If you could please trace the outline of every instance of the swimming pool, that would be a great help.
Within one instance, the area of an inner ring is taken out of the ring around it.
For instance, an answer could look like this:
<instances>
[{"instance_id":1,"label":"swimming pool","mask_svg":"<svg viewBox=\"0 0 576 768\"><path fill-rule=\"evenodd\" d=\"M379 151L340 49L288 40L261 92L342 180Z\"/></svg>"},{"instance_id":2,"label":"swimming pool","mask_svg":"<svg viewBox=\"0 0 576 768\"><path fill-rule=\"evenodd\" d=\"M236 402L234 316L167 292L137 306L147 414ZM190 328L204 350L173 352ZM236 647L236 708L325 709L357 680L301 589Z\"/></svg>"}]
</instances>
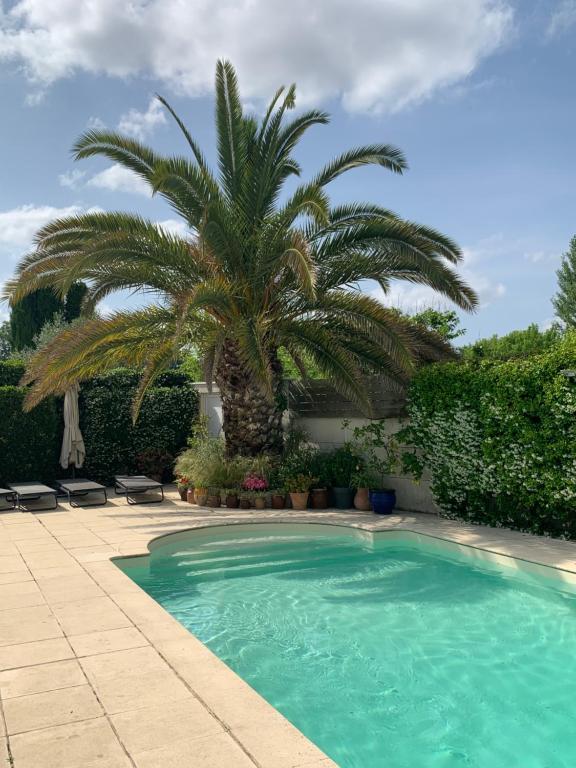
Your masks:
<instances>
[{"instance_id":1,"label":"swimming pool","mask_svg":"<svg viewBox=\"0 0 576 768\"><path fill-rule=\"evenodd\" d=\"M569 575L563 583L560 572L450 544L431 537L400 532L375 534L328 526L287 526L279 524L221 527L169 537L157 543L150 557L116 561L126 573L343 768L573 768L576 752L576 589Z\"/></svg>"}]
</instances>

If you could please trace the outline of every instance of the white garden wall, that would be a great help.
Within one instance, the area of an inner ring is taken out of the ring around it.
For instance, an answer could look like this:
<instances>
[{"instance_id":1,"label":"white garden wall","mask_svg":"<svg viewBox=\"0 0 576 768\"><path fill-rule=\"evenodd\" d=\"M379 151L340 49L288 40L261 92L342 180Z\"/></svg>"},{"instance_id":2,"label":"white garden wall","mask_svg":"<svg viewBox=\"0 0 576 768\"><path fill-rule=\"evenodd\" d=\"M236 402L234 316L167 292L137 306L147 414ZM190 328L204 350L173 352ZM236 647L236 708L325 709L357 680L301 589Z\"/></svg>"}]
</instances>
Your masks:
<instances>
[{"instance_id":1,"label":"white garden wall","mask_svg":"<svg viewBox=\"0 0 576 768\"><path fill-rule=\"evenodd\" d=\"M369 423L368 419L353 417L347 419L349 425L347 429L343 429L343 419L339 417L303 417L296 414L287 414L286 425L291 423L304 429L313 443L318 444L322 450L328 450L338 446L351 438L354 427ZM431 513L438 513L431 494L428 481L424 480L416 484L411 478L391 474L388 479L390 486L396 489L397 497L397 509ZM222 432L222 408L218 390L215 386L210 393L205 383L196 383L196 387L200 395L200 413L207 417L210 434L217 436ZM400 419L394 417L385 419L387 431L391 434L397 431L401 424Z\"/></svg>"}]
</instances>

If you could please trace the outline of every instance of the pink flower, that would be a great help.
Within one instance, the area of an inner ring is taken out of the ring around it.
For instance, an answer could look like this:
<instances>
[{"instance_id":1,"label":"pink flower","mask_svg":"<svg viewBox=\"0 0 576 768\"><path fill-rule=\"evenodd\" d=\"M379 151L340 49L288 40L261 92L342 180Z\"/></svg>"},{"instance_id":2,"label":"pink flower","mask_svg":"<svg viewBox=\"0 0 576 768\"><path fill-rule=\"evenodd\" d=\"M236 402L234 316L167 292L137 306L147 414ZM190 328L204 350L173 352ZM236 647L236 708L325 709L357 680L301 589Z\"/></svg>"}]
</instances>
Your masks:
<instances>
[{"instance_id":1,"label":"pink flower","mask_svg":"<svg viewBox=\"0 0 576 768\"><path fill-rule=\"evenodd\" d=\"M243 489L250 491L264 491L268 489L268 484L265 478L260 475L253 473L249 473L245 478L243 484Z\"/></svg>"}]
</instances>

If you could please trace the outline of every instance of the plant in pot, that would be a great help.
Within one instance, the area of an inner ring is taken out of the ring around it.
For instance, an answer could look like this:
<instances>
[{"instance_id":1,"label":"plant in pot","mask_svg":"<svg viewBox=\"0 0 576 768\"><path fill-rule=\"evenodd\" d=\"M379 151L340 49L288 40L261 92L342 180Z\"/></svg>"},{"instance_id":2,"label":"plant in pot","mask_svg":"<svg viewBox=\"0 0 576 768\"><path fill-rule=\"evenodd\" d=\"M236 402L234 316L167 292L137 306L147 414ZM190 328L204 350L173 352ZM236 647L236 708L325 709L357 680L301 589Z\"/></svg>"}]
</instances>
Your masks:
<instances>
[{"instance_id":1,"label":"plant in pot","mask_svg":"<svg viewBox=\"0 0 576 768\"><path fill-rule=\"evenodd\" d=\"M328 509L329 503L328 488L330 484L330 468L329 464L330 458L330 454L317 451L311 458L309 465L309 471L317 478L312 487L310 493L310 505L312 509Z\"/></svg>"},{"instance_id":2,"label":"plant in pot","mask_svg":"<svg viewBox=\"0 0 576 768\"><path fill-rule=\"evenodd\" d=\"M252 509L252 504L253 492L244 490L241 490L239 495L240 509Z\"/></svg>"},{"instance_id":3,"label":"plant in pot","mask_svg":"<svg viewBox=\"0 0 576 768\"><path fill-rule=\"evenodd\" d=\"M352 485L355 490L354 500L353 500L355 509L362 511L371 511L371 506L369 492L371 487L374 483L374 473L366 467L364 459L358 465L351 479Z\"/></svg>"},{"instance_id":4,"label":"plant in pot","mask_svg":"<svg viewBox=\"0 0 576 768\"><path fill-rule=\"evenodd\" d=\"M177 481L177 487L181 500L187 501L188 492L192 484L190 480L187 476L178 476Z\"/></svg>"},{"instance_id":5,"label":"plant in pot","mask_svg":"<svg viewBox=\"0 0 576 768\"><path fill-rule=\"evenodd\" d=\"M235 457L235 458L225 461L222 468L222 481L221 494L222 500L228 508L238 508L240 505L240 498L241 486L246 470L246 459L242 457Z\"/></svg>"},{"instance_id":6,"label":"plant in pot","mask_svg":"<svg viewBox=\"0 0 576 768\"><path fill-rule=\"evenodd\" d=\"M268 483L265 477L257 471L250 471L245 477L242 484L243 491L250 493L255 508L260 509L264 509L266 506L266 498L268 487Z\"/></svg>"},{"instance_id":7,"label":"plant in pot","mask_svg":"<svg viewBox=\"0 0 576 768\"><path fill-rule=\"evenodd\" d=\"M306 473L299 473L285 477L285 486L289 494L293 509L298 510L303 510L307 509L310 492L310 488L317 482L317 478L310 474Z\"/></svg>"},{"instance_id":8,"label":"plant in pot","mask_svg":"<svg viewBox=\"0 0 576 768\"><path fill-rule=\"evenodd\" d=\"M352 508L354 499L354 489L352 483L352 479L360 460L360 457L352 444L347 442L342 445L331 453L328 458L329 471L335 507L342 510Z\"/></svg>"},{"instance_id":9,"label":"plant in pot","mask_svg":"<svg viewBox=\"0 0 576 768\"><path fill-rule=\"evenodd\" d=\"M208 491L206 504L208 507L217 508L221 506L221 499L220 490L219 486L209 486Z\"/></svg>"},{"instance_id":10,"label":"plant in pot","mask_svg":"<svg viewBox=\"0 0 576 768\"><path fill-rule=\"evenodd\" d=\"M367 481L371 477L369 496L372 509L376 514L392 514L396 504L396 494L394 489L387 486L384 478L393 471L398 461L398 447L394 437L386 434L384 422L375 420L364 426L355 428L353 433L355 443L363 453Z\"/></svg>"}]
</instances>

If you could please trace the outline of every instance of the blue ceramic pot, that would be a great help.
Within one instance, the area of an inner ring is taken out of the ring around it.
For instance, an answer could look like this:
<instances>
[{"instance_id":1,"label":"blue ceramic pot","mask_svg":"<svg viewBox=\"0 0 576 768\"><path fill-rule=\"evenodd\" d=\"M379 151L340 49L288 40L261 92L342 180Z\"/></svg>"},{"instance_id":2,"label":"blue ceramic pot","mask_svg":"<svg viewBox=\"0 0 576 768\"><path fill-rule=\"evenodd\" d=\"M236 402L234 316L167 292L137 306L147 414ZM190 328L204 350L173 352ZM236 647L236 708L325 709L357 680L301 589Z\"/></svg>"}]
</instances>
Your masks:
<instances>
[{"instance_id":1,"label":"blue ceramic pot","mask_svg":"<svg viewBox=\"0 0 576 768\"><path fill-rule=\"evenodd\" d=\"M370 489L369 496L373 512L382 515L391 514L395 508L396 502L396 494L394 489L376 489L371 491Z\"/></svg>"}]
</instances>

